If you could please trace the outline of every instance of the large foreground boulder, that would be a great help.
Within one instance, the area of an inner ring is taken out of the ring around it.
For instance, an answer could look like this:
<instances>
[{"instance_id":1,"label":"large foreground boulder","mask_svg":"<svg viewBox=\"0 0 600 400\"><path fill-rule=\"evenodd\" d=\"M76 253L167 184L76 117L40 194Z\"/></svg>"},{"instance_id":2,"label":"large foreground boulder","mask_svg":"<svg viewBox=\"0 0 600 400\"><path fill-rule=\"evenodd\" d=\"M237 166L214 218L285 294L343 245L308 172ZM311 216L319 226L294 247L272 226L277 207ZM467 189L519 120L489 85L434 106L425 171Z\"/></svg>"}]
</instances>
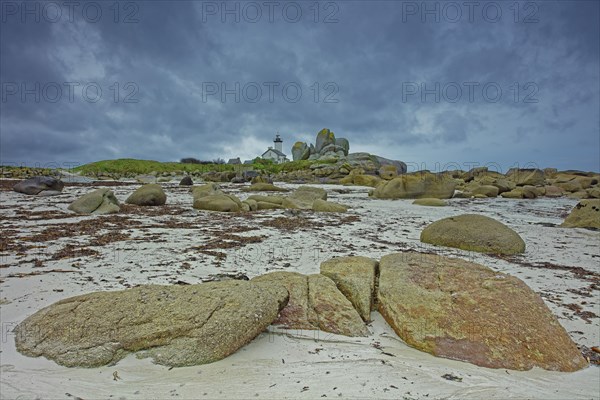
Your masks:
<instances>
[{"instance_id":1,"label":"large foreground boulder","mask_svg":"<svg viewBox=\"0 0 600 400\"><path fill-rule=\"evenodd\" d=\"M17 326L15 338L17 350L26 355L35 357L43 356L67 367L95 367L115 363L130 353L135 352L144 357L152 357L156 363L169 366L189 366L213 362L228 356L247 343L268 327L287 303L288 293L281 285L265 285L254 282L226 281L185 286L168 286L148 285L122 291L93 293L62 300L33 314Z\"/></svg>"},{"instance_id":2,"label":"large foreground boulder","mask_svg":"<svg viewBox=\"0 0 600 400\"><path fill-rule=\"evenodd\" d=\"M370 315L373 305L375 282L378 264L376 260L370 258L359 256L348 256L346 257L338 257L322 262L320 268L320 273L328 277L334 281L340 291L348 298L363 320L367 322L370 321Z\"/></svg>"},{"instance_id":3,"label":"large foreground boulder","mask_svg":"<svg viewBox=\"0 0 600 400\"><path fill-rule=\"evenodd\" d=\"M69 205L68 209L79 214L105 214L118 213L120 210L119 202L112 191L106 188L102 188L86 194Z\"/></svg>"},{"instance_id":4,"label":"large foreground boulder","mask_svg":"<svg viewBox=\"0 0 600 400\"><path fill-rule=\"evenodd\" d=\"M583 200L578 203L567 217L561 226L572 228L591 228L600 229L600 199L586 199L588 200Z\"/></svg>"},{"instance_id":5,"label":"large foreground boulder","mask_svg":"<svg viewBox=\"0 0 600 400\"><path fill-rule=\"evenodd\" d=\"M409 252L384 256L380 262L379 297L379 311L399 336L409 345L436 356L465 361L488 368L505 368L517 370L528 370L534 367L558 371L575 371L586 367L587 363L565 330L547 307L541 298L519 279L464 260L447 258L441 256Z\"/></svg>"},{"instance_id":6,"label":"large foreground boulder","mask_svg":"<svg viewBox=\"0 0 600 400\"><path fill-rule=\"evenodd\" d=\"M457 248L470 251L499 254L512 254L523 253L525 250L525 243L519 235L507 226L498 221L485 216L473 214L465 214L458 216L445 218L429 225L421 232L420 239L422 242L437 245Z\"/></svg>"},{"instance_id":7,"label":"large foreground boulder","mask_svg":"<svg viewBox=\"0 0 600 400\"><path fill-rule=\"evenodd\" d=\"M139 188L126 199L126 203L131 204L142 206L158 206L166 204L166 195L162 188L159 184L146 184Z\"/></svg>"},{"instance_id":8,"label":"large foreground boulder","mask_svg":"<svg viewBox=\"0 0 600 400\"><path fill-rule=\"evenodd\" d=\"M29 195L49 195L60 194L64 187L64 183L58 179L45 176L38 176L19 182L12 189L17 192Z\"/></svg>"},{"instance_id":9,"label":"large foreground boulder","mask_svg":"<svg viewBox=\"0 0 600 400\"><path fill-rule=\"evenodd\" d=\"M372 196L376 198L385 199L429 198L447 199L452 197L457 183L452 179L440 174L422 173L415 174L406 174L388 181L384 181L377 186L373 192Z\"/></svg>"},{"instance_id":10,"label":"large foreground boulder","mask_svg":"<svg viewBox=\"0 0 600 400\"><path fill-rule=\"evenodd\" d=\"M277 271L253 278L251 282L263 282L272 284L276 286L284 285L289 293L289 301L287 305L281 312L278 319L272 324L281 325L284 329L311 330L318 330L348 336L367 336L369 332L360 316L348 299L340 292L333 281L329 278L321 274L305 275L293 272Z\"/></svg>"}]
</instances>

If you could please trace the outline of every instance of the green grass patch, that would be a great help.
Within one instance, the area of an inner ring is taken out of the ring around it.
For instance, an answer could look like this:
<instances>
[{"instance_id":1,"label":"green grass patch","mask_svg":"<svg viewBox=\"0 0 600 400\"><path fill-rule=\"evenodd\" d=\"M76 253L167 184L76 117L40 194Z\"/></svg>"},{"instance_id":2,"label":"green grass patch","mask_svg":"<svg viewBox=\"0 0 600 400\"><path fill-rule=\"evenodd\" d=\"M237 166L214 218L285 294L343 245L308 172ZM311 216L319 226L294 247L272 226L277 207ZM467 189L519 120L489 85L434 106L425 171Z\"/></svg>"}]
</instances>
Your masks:
<instances>
[{"instance_id":1,"label":"green grass patch","mask_svg":"<svg viewBox=\"0 0 600 400\"><path fill-rule=\"evenodd\" d=\"M91 176L118 174L125 176L130 176L144 174L148 174L152 172L162 173L181 172L187 173L194 172L227 171L233 171L236 166L225 164L187 164L176 162L161 162L150 160L124 159L117 159L115 160L107 160L90 163L74 168L74 172L80 172L82 175Z\"/></svg>"},{"instance_id":2,"label":"green grass patch","mask_svg":"<svg viewBox=\"0 0 600 400\"><path fill-rule=\"evenodd\" d=\"M102 175L117 175L125 177L132 177L136 175L149 174L153 172L160 173L171 173L214 172L253 170L268 174L275 174L281 172L288 172L302 170L308 170L312 164L335 164L336 160L320 161L304 160L287 162L282 164L276 164L269 160L265 160L260 158L253 159L253 164L238 165L220 164L193 164L174 162L161 162L150 160L124 159L108 160L94 162L76 167L72 170L83 175L95 177Z\"/></svg>"}]
</instances>

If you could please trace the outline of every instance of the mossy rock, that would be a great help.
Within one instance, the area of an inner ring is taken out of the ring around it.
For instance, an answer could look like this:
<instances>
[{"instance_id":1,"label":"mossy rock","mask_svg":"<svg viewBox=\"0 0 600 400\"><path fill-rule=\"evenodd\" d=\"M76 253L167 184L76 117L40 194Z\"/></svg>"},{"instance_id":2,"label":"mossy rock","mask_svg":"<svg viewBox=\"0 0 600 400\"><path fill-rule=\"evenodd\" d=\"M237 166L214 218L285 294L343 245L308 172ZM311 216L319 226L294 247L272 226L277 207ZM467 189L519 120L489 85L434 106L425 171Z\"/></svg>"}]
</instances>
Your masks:
<instances>
[{"instance_id":1,"label":"mossy rock","mask_svg":"<svg viewBox=\"0 0 600 400\"><path fill-rule=\"evenodd\" d=\"M600 199L586 199L588 200L583 200L578 203L564 221L561 226L571 228L585 228L600 229Z\"/></svg>"},{"instance_id":2,"label":"mossy rock","mask_svg":"<svg viewBox=\"0 0 600 400\"><path fill-rule=\"evenodd\" d=\"M320 153L323 148L327 146L335 143L335 136L333 132L326 128L323 128L317 135L315 143L315 152Z\"/></svg>"},{"instance_id":3,"label":"mossy rock","mask_svg":"<svg viewBox=\"0 0 600 400\"><path fill-rule=\"evenodd\" d=\"M57 302L31 315L16 327L15 341L17 350L22 354L33 357L43 356L61 365L69 367L96 367L115 364L132 352L141 357L152 357L155 363L173 367L198 365L218 361L233 353L259 335L276 319L288 300L288 291L281 285L229 280L225 281L182 286L142 285L128 290L97 292L69 298Z\"/></svg>"},{"instance_id":4,"label":"mossy rock","mask_svg":"<svg viewBox=\"0 0 600 400\"><path fill-rule=\"evenodd\" d=\"M517 278L465 260L448 258L438 255L406 252L387 255L380 260L380 271L378 295L380 313L403 341L410 346L438 357L465 361L482 367L521 370L529 370L536 367L554 371L573 372L589 366L575 344L539 295Z\"/></svg>"},{"instance_id":5,"label":"mossy rock","mask_svg":"<svg viewBox=\"0 0 600 400\"><path fill-rule=\"evenodd\" d=\"M76 200L68 206L68 209L79 214L105 214L118 213L120 210L119 202L112 191L106 188L102 188L88 193Z\"/></svg>"},{"instance_id":6,"label":"mossy rock","mask_svg":"<svg viewBox=\"0 0 600 400\"><path fill-rule=\"evenodd\" d=\"M241 201L236 197L232 195L220 194L215 194L199 197L194 199L193 206L196 209L204 210L208 211L227 212L238 212L243 210L243 206Z\"/></svg>"},{"instance_id":7,"label":"mossy rock","mask_svg":"<svg viewBox=\"0 0 600 400\"><path fill-rule=\"evenodd\" d=\"M458 248L464 250L486 253L501 254L516 254L525 252L525 243L521 237L513 230L500 222L488 217L482 215L468 214L461 215L447 218L434 222L426 227L421 233L420 238L421 242L442 246Z\"/></svg>"},{"instance_id":8,"label":"mossy rock","mask_svg":"<svg viewBox=\"0 0 600 400\"><path fill-rule=\"evenodd\" d=\"M167 197L161 186L158 184L146 184L139 188L126 199L126 203L131 204L142 206L160 206L165 204Z\"/></svg>"}]
</instances>

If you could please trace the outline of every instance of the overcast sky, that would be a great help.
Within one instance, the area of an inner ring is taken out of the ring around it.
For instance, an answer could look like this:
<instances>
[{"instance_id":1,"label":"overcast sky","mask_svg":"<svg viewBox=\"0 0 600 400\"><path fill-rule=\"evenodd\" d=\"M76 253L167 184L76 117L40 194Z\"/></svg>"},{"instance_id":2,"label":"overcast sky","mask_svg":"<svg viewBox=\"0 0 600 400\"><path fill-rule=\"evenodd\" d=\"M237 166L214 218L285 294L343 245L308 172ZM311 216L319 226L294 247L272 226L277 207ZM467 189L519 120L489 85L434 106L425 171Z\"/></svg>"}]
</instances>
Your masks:
<instances>
[{"instance_id":1,"label":"overcast sky","mask_svg":"<svg viewBox=\"0 0 600 400\"><path fill-rule=\"evenodd\" d=\"M311 141L324 126L350 141L351 152L367 152L407 162L410 170L468 169L479 164L504 172L512 166L591 170L600 171L599 1L476 2L328 1L265 2L149 1L115 2L43 3L1 1L0 61L2 86L0 155L2 164L80 164L104 159L133 158L175 161L187 156L203 159L240 157L247 160L263 153L279 131L287 154L295 141Z\"/></svg>"}]
</instances>

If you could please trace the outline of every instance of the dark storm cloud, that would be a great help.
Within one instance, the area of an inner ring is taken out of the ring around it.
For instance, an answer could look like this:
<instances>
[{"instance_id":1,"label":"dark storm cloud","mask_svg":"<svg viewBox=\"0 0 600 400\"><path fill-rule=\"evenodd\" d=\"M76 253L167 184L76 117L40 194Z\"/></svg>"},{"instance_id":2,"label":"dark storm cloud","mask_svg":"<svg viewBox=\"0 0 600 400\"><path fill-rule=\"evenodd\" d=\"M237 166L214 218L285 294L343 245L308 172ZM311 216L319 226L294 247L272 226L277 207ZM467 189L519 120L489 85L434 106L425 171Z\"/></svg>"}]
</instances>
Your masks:
<instances>
[{"instance_id":1,"label":"dark storm cloud","mask_svg":"<svg viewBox=\"0 0 600 400\"><path fill-rule=\"evenodd\" d=\"M127 157L168 160L191 156L204 159L236 157L251 158L263 152L277 130L283 135L286 153L295 140L313 140L316 132L325 126L351 141L351 151L367 151L434 169L435 163L497 162L505 168L526 163L563 168L600 169L598 2L519 2L516 11L514 2L480 2L471 22L464 6L459 20L452 23L453 14L444 14L448 2L429 2L427 7L440 9L438 23L433 14L421 15L422 2L280 2L270 23L266 3L228 2L229 10L240 10L238 23L233 14L221 15L223 2L141 1L119 3L118 15L109 3L82 2L70 22L65 11L57 23L22 15L6 3L20 7L22 2L2 2L0 71L2 84L0 155L3 163L88 162L100 159ZM103 16L93 23L80 12L88 3L91 11L99 4ZM483 8L501 8L502 20L493 22ZM262 14L257 23L248 21L254 17L247 4L259 4ZM63 91L57 102L51 102L54 84ZM296 8L303 10L298 22L292 22ZM222 97L221 87L233 92ZM22 88L34 91L22 97ZM295 100L297 86L302 94Z\"/></svg>"}]
</instances>

